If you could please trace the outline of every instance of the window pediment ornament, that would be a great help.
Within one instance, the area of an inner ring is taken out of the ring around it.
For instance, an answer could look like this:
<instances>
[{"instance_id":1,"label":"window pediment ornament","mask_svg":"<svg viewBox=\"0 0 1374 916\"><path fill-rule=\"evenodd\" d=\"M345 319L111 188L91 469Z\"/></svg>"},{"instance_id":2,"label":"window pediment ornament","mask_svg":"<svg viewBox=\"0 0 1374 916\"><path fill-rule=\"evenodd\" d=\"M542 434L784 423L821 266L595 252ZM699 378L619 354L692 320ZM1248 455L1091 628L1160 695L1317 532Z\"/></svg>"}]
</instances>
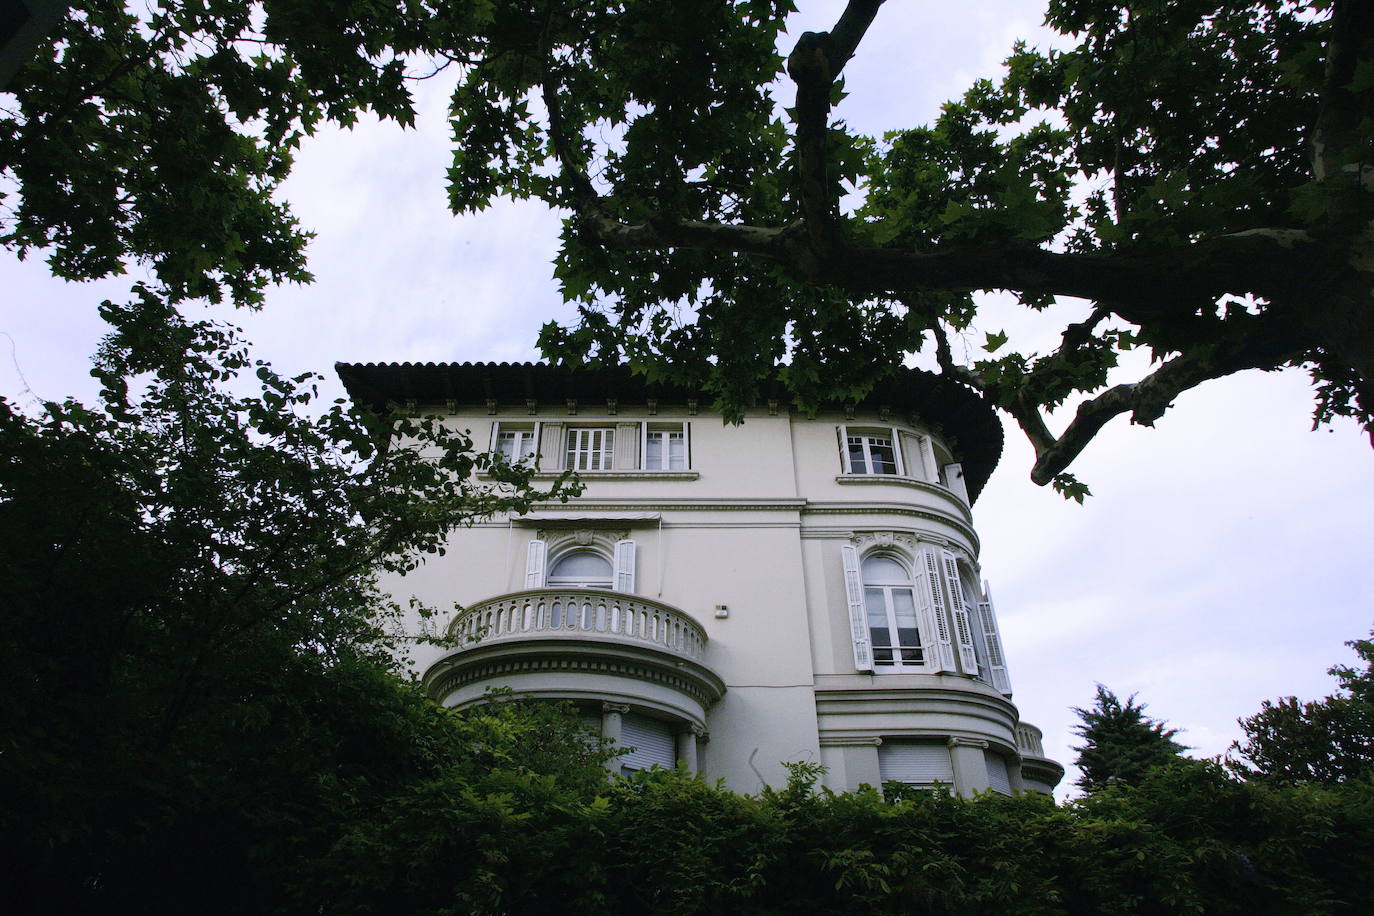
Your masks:
<instances>
[{"instance_id":1,"label":"window pediment ornament","mask_svg":"<svg viewBox=\"0 0 1374 916\"><path fill-rule=\"evenodd\" d=\"M613 555L616 543L630 537L629 529L602 529L580 528L571 530L563 529L540 529L537 533L538 539L546 541L549 555L553 556L569 548L578 547L585 548L594 547Z\"/></svg>"},{"instance_id":2,"label":"window pediment ornament","mask_svg":"<svg viewBox=\"0 0 1374 916\"><path fill-rule=\"evenodd\" d=\"M915 551L921 539L914 535L910 534L885 531L871 531L867 532L857 532L849 538L850 542L862 551L871 548L883 548L902 547L909 551Z\"/></svg>"}]
</instances>

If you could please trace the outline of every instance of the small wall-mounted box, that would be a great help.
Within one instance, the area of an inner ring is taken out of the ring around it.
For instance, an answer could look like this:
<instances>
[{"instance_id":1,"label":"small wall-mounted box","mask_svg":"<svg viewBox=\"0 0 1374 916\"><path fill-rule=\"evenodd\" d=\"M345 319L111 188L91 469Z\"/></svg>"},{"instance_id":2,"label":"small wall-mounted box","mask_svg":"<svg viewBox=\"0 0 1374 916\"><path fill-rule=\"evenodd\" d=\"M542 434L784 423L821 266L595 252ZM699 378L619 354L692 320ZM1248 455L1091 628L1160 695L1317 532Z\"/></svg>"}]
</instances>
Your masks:
<instances>
[{"instance_id":1,"label":"small wall-mounted box","mask_svg":"<svg viewBox=\"0 0 1374 916\"><path fill-rule=\"evenodd\" d=\"M727 605L721 604L716 604L714 607L714 618L729 618L729 609Z\"/></svg>"}]
</instances>

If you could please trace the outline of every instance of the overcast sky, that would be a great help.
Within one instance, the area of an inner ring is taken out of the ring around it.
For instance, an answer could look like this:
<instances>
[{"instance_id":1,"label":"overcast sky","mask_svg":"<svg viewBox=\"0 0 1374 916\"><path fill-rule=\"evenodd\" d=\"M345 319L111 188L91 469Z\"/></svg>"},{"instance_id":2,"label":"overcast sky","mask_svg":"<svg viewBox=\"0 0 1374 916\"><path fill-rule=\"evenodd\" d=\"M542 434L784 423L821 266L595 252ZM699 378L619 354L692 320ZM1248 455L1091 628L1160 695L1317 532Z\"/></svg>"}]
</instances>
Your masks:
<instances>
[{"instance_id":1,"label":"overcast sky","mask_svg":"<svg viewBox=\"0 0 1374 916\"><path fill-rule=\"evenodd\" d=\"M1369 634L1374 614L1374 574L1368 530L1374 453L1353 423L1309 433L1312 395L1304 372L1236 376L1186 393L1152 431L1114 420L1071 469L1096 494L1080 507L1029 483L1030 451L1010 425L1002 463L974 509L983 543L982 564L995 598L1022 718L1044 728L1047 754L1067 764L1073 760L1070 706L1089 706L1099 681L1122 695L1135 693L1200 756L1219 755L1238 734L1235 718L1255 713L1262 699L1291 694L1314 699L1333 689L1326 668L1355 659L1342 642ZM421 117L414 131L364 120L353 132L326 132L306 143L284 194L317 237L309 250L316 284L273 291L262 313L228 315L245 328L258 356L287 371L321 370L338 396L333 362L536 360L535 337L542 322L572 317L551 277L559 219L536 204L502 204L471 218L448 213L443 177L449 158L446 86L435 79L420 86ZM890 3L847 70L848 97L838 114L871 134L926 122L975 78L994 75L1016 37L1045 45L1042 4L1020 0L981 0L962 4ZM51 279L39 258L23 263L0 253L0 394L22 403L94 394L87 361L103 331L94 309L102 298L125 298L129 279L75 286ZM1010 330L1051 341L1028 317L994 299L978 322L978 331ZM841 4L798 1L805 8L791 34L831 25Z\"/></svg>"}]
</instances>

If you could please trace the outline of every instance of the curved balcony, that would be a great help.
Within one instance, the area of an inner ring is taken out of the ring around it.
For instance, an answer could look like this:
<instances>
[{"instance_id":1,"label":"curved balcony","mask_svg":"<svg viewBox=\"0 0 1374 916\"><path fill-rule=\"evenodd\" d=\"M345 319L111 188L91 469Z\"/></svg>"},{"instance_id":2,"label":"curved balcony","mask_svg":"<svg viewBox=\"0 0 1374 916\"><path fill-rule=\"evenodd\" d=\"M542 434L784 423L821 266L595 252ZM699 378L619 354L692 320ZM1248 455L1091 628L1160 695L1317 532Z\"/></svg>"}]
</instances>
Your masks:
<instances>
[{"instance_id":1,"label":"curved balcony","mask_svg":"<svg viewBox=\"0 0 1374 916\"><path fill-rule=\"evenodd\" d=\"M1022 759L1022 779L1027 789L1050 794L1062 779L1065 772L1064 767L1056 761L1046 758L1043 747L1043 734L1039 728L1027 722L1018 722L1016 729L1016 743Z\"/></svg>"},{"instance_id":2,"label":"curved balcony","mask_svg":"<svg viewBox=\"0 0 1374 916\"><path fill-rule=\"evenodd\" d=\"M702 658L707 638L704 629L687 614L668 605L647 599L599 589L537 589L505 595L474 605L458 616L450 625L449 634L463 645L545 636L599 639L649 645L695 660Z\"/></svg>"},{"instance_id":3,"label":"curved balcony","mask_svg":"<svg viewBox=\"0 0 1374 916\"><path fill-rule=\"evenodd\" d=\"M725 693L724 683L703 661L708 638L702 626L682 610L652 599L600 589L543 588L502 595L470 605L451 622L448 632L456 646L426 670L423 680L427 692L438 702L457 707L478 701L490 686L509 686L516 694L578 701L626 703L647 711L703 724L706 709Z\"/></svg>"}]
</instances>

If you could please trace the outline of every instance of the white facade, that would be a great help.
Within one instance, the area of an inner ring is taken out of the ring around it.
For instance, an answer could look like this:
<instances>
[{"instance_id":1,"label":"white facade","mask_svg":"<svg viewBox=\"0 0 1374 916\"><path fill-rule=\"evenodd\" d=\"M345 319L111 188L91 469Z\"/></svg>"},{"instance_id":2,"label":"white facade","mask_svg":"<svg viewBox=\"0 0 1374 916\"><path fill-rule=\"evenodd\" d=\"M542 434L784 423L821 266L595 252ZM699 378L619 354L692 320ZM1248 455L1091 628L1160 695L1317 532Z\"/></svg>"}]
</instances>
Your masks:
<instances>
[{"instance_id":1,"label":"white facade","mask_svg":"<svg viewBox=\"0 0 1374 916\"><path fill-rule=\"evenodd\" d=\"M572 700L606 735L635 750L615 763L616 768L678 762L743 793L786 781L782 763L806 759L827 766L826 784L837 791L890 779L974 791L1051 790L1064 770L1043 756L1037 729L1019 720L993 609L983 578L969 506L1001 453L1000 427L990 411L970 393L920 372L904 374L885 397L808 416L771 402L727 426L688 392L655 389L621 371L575 373L539 365L338 366L353 399L383 409L437 413L509 459L534 462L547 480L573 467L586 485L581 497L454 532L447 551L393 584L397 596L457 610L442 621L453 648L418 648L414 659L432 696L449 706L476 703L494 685L525 695Z\"/></svg>"}]
</instances>

